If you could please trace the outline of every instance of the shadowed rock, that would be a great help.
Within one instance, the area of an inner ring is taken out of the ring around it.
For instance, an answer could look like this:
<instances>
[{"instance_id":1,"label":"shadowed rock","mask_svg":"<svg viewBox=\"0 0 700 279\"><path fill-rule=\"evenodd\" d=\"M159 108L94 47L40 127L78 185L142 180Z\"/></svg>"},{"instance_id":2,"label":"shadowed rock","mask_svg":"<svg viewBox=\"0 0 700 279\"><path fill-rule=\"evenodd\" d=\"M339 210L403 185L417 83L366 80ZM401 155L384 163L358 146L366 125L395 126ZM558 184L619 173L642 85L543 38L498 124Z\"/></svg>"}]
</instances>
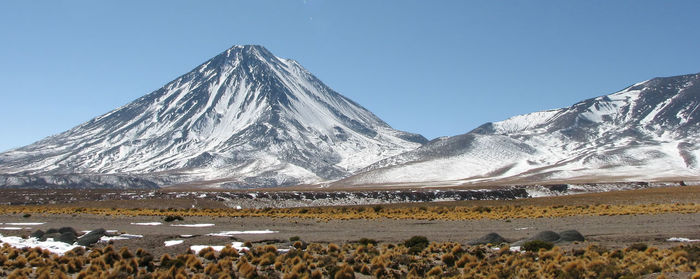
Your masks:
<instances>
[{"instance_id":1,"label":"shadowed rock","mask_svg":"<svg viewBox=\"0 0 700 279\"><path fill-rule=\"evenodd\" d=\"M77 244L83 246L89 246L96 243L100 240L100 238L106 234L106 230L102 228L94 230L93 230L79 238L77 241Z\"/></svg>"},{"instance_id":2,"label":"shadowed rock","mask_svg":"<svg viewBox=\"0 0 700 279\"><path fill-rule=\"evenodd\" d=\"M69 231L68 232L62 233L59 237L54 240L62 242L69 244L71 244L75 243L78 238L77 238L76 234Z\"/></svg>"},{"instance_id":3,"label":"shadowed rock","mask_svg":"<svg viewBox=\"0 0 700 279\"><path fill-rule=\"evenodd\" d=\"M578 241L584 241L585 239L583 235L579 232L576 230L567 230L559 233L560 237L561 237L560 241L565 241L569 242Z\"/></svg>"},{"instance_id":4,"label":"shadowed rock","mask_svg":"<svg viewBox=\"0 0 700 279\"><path fill-rule=\"evenodd\" d=\"M73 234L73 235L77 235L78 234L76 230L74 228L70 227L60 227L62 228L58 229L58 232L62 234L69 232Z\"/></svg>"},{"instance_id":5,"label":"shadowed rock","mask_svg":"<svg viewBox=\"0 0 700 279\"><path fill-rule=\"evenodd\" d=\"M30 237L40 239L44 236L45 232L39 229L39 230L34 231L30 236Z\"/></svg>"},{"instance_id":6,"label":"shadowed rock","mask_svg":"<svg viewBox=\"0 0 700 279\"><path fill-rule=\"evenodd\" d=\"M477 239L468 242L469 245L493 244L498 244L502 243L507 242L505 239L498 234L494 232L485 235Z\"/></svg>"}]
</instances>

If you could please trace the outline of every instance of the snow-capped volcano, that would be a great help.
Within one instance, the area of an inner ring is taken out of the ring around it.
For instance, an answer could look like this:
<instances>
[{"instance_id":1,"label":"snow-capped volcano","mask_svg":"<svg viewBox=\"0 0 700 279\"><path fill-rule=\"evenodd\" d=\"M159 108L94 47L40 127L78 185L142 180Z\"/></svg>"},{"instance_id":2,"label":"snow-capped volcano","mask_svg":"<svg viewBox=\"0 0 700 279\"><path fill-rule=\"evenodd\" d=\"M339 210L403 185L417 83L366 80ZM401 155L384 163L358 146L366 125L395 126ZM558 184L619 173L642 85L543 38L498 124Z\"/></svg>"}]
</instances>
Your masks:
<instances>
[{"instance_id":1,"label":"snow-capped volcano","mask_svg":"<svg viewBox=\"0 0 700 279\"><path fill-rule=\"evenodd\" d=\"M583 101L570 107L521 115L499 122L485 124L467 134L437 139L415 150L380 161L362 170L360 174L338 182L334 185L400 184L413 183L420 185L456 185L480 183L497 184L535 183L565 181L593 182L659 180L668 179L700 179L700 73L666 78L657 78L636 84L616 93Z\"/></svg>"},{"instance_id":2,"label":"snow-capped volcano","mask_svg":"<svg viewBox=\"0 0 700 279\"><path fill-rule=\"evenodd\" d=\"M65 177L95 180L89 177L101 177L105 186L131 187L144 181L121 179L125 176L151 181L160 186L183 183L223 185L233 187L264 187L318 182L342 178L378 160L417 148L426 141L422 136L395 130L364 108L329 88L295 61L277 57L262 46L234 46L163 87L124 106L60 134L49 137L33 144L0 154L0 185L29 185L33 183L64 185L80 183Z\"/></svg>"}]
</instances>

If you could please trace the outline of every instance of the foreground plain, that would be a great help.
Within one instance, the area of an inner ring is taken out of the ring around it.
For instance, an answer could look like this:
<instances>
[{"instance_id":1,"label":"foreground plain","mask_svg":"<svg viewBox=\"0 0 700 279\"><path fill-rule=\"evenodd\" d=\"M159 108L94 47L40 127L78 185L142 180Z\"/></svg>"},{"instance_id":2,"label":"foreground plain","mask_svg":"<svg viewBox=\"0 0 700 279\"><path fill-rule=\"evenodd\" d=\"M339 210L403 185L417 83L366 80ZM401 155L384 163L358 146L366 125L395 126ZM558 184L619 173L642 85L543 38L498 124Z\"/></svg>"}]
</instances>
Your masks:
<instances>
[{"instance_id":1,"label":"foreground plain","mask_svg":"<svg viewBox=\"0 0 700 279\"><path fill-rule=\"evenodd\" d=\"M164 201L113 201L72 203L36 206L0 206L0 223L43 223L0 232L4 235L28 236L33 230L70 226L79 231L100 228L142 236L138 238L99 243L85 254L95 253L96 257L82 258L83 266L88 268L90 262L114 251L142 249L155 258L152 272L148 272L148 266L127 268L130 258L114 259L114 263L124 262L118 267L106 265L106 270L95 271L92 276L101 277L114 273L136 278L141 274L178 276L215 275L241 276L300 278L305 277L331 277L341 274L356 276L421 277L519 276L523 278L554 277L566 278L597 277L608 271L612 277L668 273L687 278L698 269L698 248L696 242L684 243L669 241L674 238L693 240L700 239L700 187L688 186L505 201L471 201L368 206L274 209L227 209L213 203L204 208L191 208L191 202L183 199L169 204L172 208L163 208ZM557 248L549 252L515 253L502 253L485 246L467 246L468 242L491 232L497 232L510 242L528 238L542 231L562 231L571 229L580 231L587 239L582 242L557 243ZM228 245L233 241L250 242L253 252L230 259L232 266L209 267L212 257L226 259L221 254L194 256L203 266L199 267L188 251L192 245ZM422 252L405 257L403 242L416 234L426 236L433 243ZM162 258L166 255L181 255L183 265L174 269ZM268 231L264 234L233 234L225 236L206 235L224 231ZM362 238L376 240L378 244L363 248L359 242ZM294 249L298 237L302 243L314 243L305 249ZM165 222L164 216L183 216L183 221ZM171 240L183 240L180 244L166 247L164 243ZM6 276L23 268L14 268L3 268ZM196 228L171 225L210 224ZM281 253L276 249L291 249L297 254ZM516 274L514 270L527 270L527 274ZM5 247L5 257L14 252ZM551 262L534 259L551 257ZM149 226L134 223L161 223ZM32 276L40 275L36 269Z\"/></svg>"}]
</instances>

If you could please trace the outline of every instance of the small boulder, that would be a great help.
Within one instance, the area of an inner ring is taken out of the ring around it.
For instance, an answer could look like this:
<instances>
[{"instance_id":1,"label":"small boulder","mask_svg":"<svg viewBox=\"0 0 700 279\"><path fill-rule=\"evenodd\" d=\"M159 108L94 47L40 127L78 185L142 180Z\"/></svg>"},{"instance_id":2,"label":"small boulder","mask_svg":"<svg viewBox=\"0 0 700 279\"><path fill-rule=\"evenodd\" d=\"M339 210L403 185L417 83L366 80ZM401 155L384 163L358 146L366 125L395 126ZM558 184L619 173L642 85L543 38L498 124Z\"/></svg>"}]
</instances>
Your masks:
<instances>
[{"instance_id":1,"label":"small boulder","mask_svg":"<svg viewBox=\"0 0 700 279\"><path fill-rule=\"evenodd\" d=\"M51 228L47 230L46 233L47 234L59 233L58 229L52 228Z\"/></svg>"},{"instance_id":2,"label":"small boulder","mask_svg":"<svg viewBox=\"0 0 700 279\"><path fill-rule=\"evenodd\" d=\"M545 241L548 242L556 242L560 240L561 236L555 232L551 231L543 231L536 234L536 235L529 239L530 241L535 240Z\"/></svg>"},{"instance_id":3,"label":"small boulder","mask_svg":"<svg viewBox=\"0 0 700 279\"><path fill-rule=\"evenodd\" d=\"M62 233L59 237L55 239L56 241L63 242L68 244L72 244L76 242L78 238L77 238L76 234L69 231L68 232Z\"/></svg>"},{"instance_id":4,"label":"small boulder","mask_svg":"<svg viewBox=\"0 0 700 279\"><path fill-rule=\"evenodd\" d=\"M470 245L493 244L498 244L507 242L505 239L498 234L494 232L493 232L471 241L467 243Z\"/></svg>"},{"instance_id":5,"label":"small boulder","mask_svg":"<svg viewBox=\"0 0 700 279\"><path fill-rule=\"evenodd\" d=\"M39 229L35 231L30 235L30 237L40 239L44 236L45 232Z\"/></svg>"},{"instance_id":6,"label":"small boulder","mask_svg":"<svg viewBox=\"0 0 700 279\"><path fill-rule=\"evenodd\" d=\"M562 242L563 241L572 242L577 241L581 242L585 240L584 236L579 232L576 230L567 230L559 233Z\"/></svg>"},{"instance_id":7,"label":"small boulder","mask_svg":"<svg viewBox=\"0 0 700 279\"><path fill-rule=\"evenodd\" d=\"M76 230L74 228L70 227L62 227L57 231L62 234L69 232L75 235L77 235L78 234Z\"/></svg>"},{"instance_id":8,"label":"small boulder","mask_svg":"<svg viewBox=\"0 0 700 279\"><path fill-rule=\"evenodd\" d=\"M85 246L89 246L96 243L100 240L100 238L106 234L106 230L102 228L94 230L93 230L77 239L77 243L78 245Z\"/></svg>"}]
</instances>

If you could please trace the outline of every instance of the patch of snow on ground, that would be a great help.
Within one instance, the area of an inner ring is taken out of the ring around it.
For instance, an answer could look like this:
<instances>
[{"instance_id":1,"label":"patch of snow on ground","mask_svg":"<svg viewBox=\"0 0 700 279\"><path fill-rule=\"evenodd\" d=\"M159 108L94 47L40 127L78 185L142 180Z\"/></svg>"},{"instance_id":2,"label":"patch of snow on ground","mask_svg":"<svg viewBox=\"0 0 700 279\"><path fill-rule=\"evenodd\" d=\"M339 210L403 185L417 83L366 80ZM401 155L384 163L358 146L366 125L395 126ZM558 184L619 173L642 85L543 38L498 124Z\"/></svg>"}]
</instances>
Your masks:
<instances>
[{"instance_id":1,"label":"patch of snow on ground","mask_svg":"<svg viewBox=\"0 0 700 279\"><path fill-rule=\"evenodd\" d=\"M29 222L27 223L5 223L5 225L18 226L36 226L46 224L43 222L39 222L33 223Z\"/></svg>"},{"instance_id":2,"label":"patch of snow on ground","mask_svg":"<svg viewBox=\"0 0 700 279\"><path fill-rule=\"evenodd\" d=\"M211 233L206 235L211 236L221 236L226 237L243 234L265 234L278 233L278 231L265 230L261 230L255 231L256 230L253 230L249 231L224 231L217 233Z\"/></svg>"},{"instance_id":3,"label":"patch of snow on ground","mask_svg":"<svg viewBox=\"0 0 700 279\"><path fill-rule=\"evenodd\" d=\"M183 240L167 240L169 241L165 241L164 244L166 247L178 245L183 243L185 241Z\"/></svg>"},{"instance_id":4,"label":"patch of snow on ground","mask_svg":"<svg viewBox=\"0 0 700 279\"><path fill-rule=\"evenodd\" d=\"M141 238L144 236L143 235L123 234L115 236L102 236L100 239L101 242L107 242L113 240L125 240L137 238Z\"/></svg>"},{"instance_id":5,"label":"patch of snow on ground","mask_svg":"<svg viewBox=\"0 0 700 279\"><path fill-rule=\"evenodd\" d=\"M130 223L131 225L146 226L155 226L162 225L162 223L160 222L144 222L140 223Z\"/></svg>"},{"instance_id":6,"label":"patch of snow on ground","mask_svg":"<svg viewBox=\"0 0 700 279\"><path fill-rule=\"evenodd\" d=\"M667 241L674 242L700 242L700 239L693 239L678 237L672 237L668 239L667 240Z\"/></svg>"},{"instance_id":7,"label":"patch of snow on ground","mask_svg":"<svg viewBox=\"0 0 700 279\"><path fill-rule=\"evenodd\" d=\"M0 227L0 230L22 230L22 228L20 227Z\"/></svg>"},{"instance_id":8,"label":"patch of snow on ground","mask_svg":"<svg viewBox=\"0 0 700 279\"><path fill-rule=\"evenodd\" d=\"M173 224L170 226L179 227L190 227L195 228L208 227L212 227L216 225L214 224Z\"/></svg>"},{"instance_id":9,"label":"patch of snow on ground","mask_svg":"<svg viewBox=\"0 0 700 279\"><path fill-rule=\"evenodd\" d=\"M20 237L12 236L2 237L4 236L0 235L0 242L9 244L11 246L17 248L23 248L27 247L31 248L38 247L42 249L48 250L53 253L61 255L73 249L79 247L83 247L78 245L73 245L61 242L55 241L52 239L44 241L40 241L36 238L32 238L24 239Z\"/></svg>"}]
</instances>

